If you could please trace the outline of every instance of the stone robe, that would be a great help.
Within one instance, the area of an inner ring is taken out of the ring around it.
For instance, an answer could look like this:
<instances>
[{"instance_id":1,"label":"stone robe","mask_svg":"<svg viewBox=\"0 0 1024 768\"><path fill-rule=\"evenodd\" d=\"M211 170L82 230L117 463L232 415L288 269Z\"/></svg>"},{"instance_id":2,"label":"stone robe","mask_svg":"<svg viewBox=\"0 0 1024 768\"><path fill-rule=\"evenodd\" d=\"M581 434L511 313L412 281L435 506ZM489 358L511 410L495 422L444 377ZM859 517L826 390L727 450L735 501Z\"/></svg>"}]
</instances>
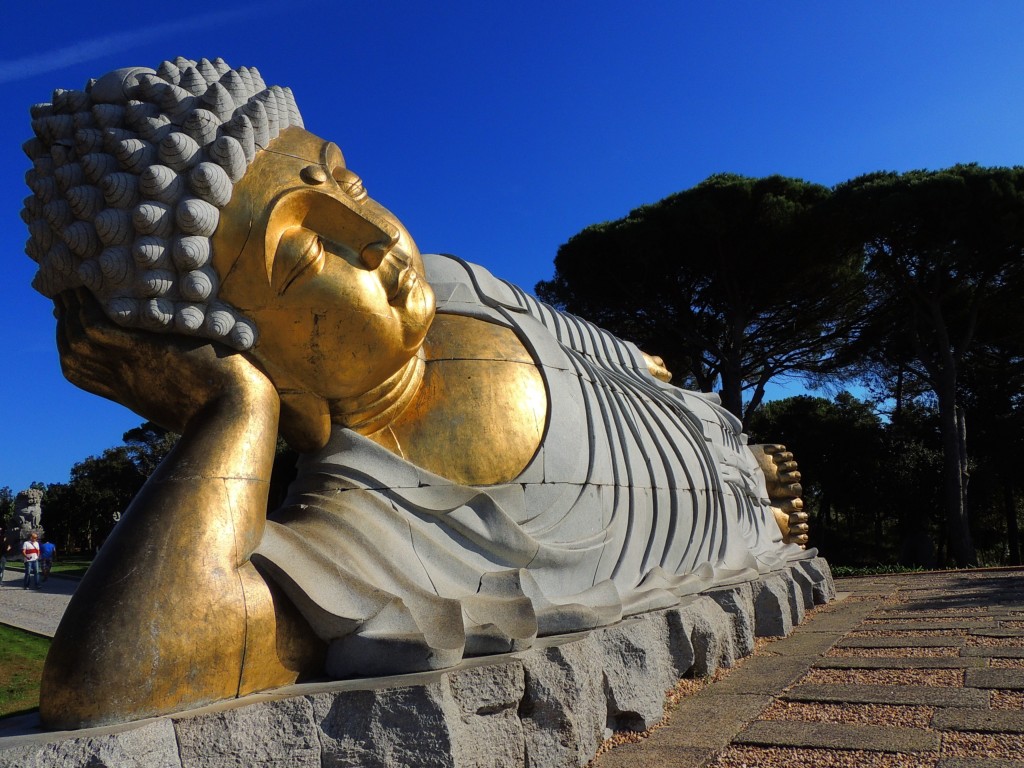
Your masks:
<instances>
[{"instance_id":1,"label":"stone robe","mask_svg":"<svg viewBox=\"0 0 1024 768\"><path fill-rule=\"evenodd\" d=\"M438 297L438 312L466 315L513 329L540 368L549 396L549 420L541 446L526 469L510 483L483 487L465 487L423 470L350 430L336 427L326 448L300 459L298 475L282 508L273 514L253 562L286 592L328 647L327 672L335 676L384 674L450 666L466 656L527 648L537 636L566 633L614 623L624 616L668 606L710 587L750 579L816 553L785 544L770 509L763 478L736 419L717 404L717 397L685 391L651 377L639 349L581 319L555 311L478 266L445 256L425 256L428 279Z\"/></svg>"}]
</instances>

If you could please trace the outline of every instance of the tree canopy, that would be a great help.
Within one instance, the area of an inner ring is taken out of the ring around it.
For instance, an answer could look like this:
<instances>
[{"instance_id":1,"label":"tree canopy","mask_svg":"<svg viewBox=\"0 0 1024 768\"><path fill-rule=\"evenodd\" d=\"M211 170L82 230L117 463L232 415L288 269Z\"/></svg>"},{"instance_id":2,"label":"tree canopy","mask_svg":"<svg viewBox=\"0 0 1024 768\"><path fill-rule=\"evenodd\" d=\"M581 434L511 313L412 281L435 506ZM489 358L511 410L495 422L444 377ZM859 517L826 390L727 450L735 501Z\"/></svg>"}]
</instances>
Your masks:
<instances>
[{"instance_id":1,"label":"tree canopy","mask_svg":"<svg viewBox=\"0 0 1024 768\"><path fill-rule=\"evenodd\" d=\"M840 247L828 218L829 188L778 175L759 179L721 173L694 187L633 211L623 219L588 227L557 250L554 279L536 284L539 298L587 318L663 358L670 370L702 391L720 390L725 407L742 419L759 405L769 380L787 374L827 371L837 348L858 334L864 295L859 250ZM743 391L750 391L745 413Z\"/></svg>"},{"instance_id":2,"label":"tree canopy","mask_svg":"<svg viewBox=\"0 0 1024 768\"><path fill-rule=\"evenodd\" d=\"M969 471L961 373L971 355L1020 334L1024 320L1019 299L1024 289L1024 168L982 168L976 165L959 165L945 170L868 174L837 186L833 202L842 220L841 237L863 251L872 300L872 326L860 337L866 354L887 370L907 371L934 392L940 422L944 465L944 493L950 551L960 566L977 564L967 520L966 493Z\"/></svg>"}]
</instances>

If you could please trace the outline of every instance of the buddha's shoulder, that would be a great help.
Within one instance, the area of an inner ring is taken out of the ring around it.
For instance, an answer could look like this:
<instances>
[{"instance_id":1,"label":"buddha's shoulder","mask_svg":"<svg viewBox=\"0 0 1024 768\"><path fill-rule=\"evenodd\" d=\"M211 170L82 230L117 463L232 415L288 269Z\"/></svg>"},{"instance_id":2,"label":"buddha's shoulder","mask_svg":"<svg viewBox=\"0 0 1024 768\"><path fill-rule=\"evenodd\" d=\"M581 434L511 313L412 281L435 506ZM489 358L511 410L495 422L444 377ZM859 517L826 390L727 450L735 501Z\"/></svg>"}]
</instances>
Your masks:
<instances>
[{"instance_id":1,"label":"buddha's shoulder","mask_svg":"<svg viewBox=\"0 0 1024 768\"><path fill-rule=\"evenodd\" d=\"M549 397L539 368L513 329L474 317L438 314L424 344L425 372L416 400L390 427L390 434L371 436L380 443L394 438L396 445L386 445L414 463L455 482L468 485L490 485L512 481L523 471L540 447L547 421Z\"/></svg>"}]
</instances>

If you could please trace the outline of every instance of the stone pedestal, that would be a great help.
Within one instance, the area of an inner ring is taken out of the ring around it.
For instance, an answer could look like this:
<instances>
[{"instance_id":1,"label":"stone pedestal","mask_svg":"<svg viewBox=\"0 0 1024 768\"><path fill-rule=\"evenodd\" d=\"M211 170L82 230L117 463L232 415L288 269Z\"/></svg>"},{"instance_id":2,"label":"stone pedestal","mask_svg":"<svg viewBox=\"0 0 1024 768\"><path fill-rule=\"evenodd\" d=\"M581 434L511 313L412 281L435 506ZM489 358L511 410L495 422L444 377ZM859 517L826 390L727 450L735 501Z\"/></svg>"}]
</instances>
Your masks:
<instances>
[{"instance_id":1,"label":"stone pedestal","mask_svg":"<svg viewBox=\"0 0 1024 768\"><path fill-rule=\"evenodd\" d=\"M809 607L832 600L835 590L827 563L820 557L752 582L689 598L673 608L649 613L595 631L541 640L529 651L474 659L442 672L298 685L179 714L114 727L68 732L42 732L34 715L0 721L0 768L56 764L68 768L210 768L224 766L286 766L297 768L329 766L481 766L511 768L528 765L550 768L585 766L607 734L615 730L643 730L663 718L664 693L684 675L708 675L751 651L755 635L786 635Z\"/></svg>"}]
</instances>

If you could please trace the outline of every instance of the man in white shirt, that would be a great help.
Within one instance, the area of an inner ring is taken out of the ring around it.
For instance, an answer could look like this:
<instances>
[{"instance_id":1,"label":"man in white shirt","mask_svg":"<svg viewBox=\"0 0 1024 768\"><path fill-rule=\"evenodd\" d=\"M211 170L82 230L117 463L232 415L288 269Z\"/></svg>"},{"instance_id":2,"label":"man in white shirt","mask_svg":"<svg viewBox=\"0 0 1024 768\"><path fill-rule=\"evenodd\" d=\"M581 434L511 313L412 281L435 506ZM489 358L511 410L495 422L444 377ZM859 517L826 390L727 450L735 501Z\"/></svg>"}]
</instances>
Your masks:
<instances>
[{"instance_id":1,"label":"man in white shirt","mask_svg":"<svg viewBox=\"0 0 1024 768\"><path fill-rule=\"evenodd\" d=\"M24 589L29 589L30 577L34 574L35 588L39 589L39 567L40 547L38 541L38 537L36 533L30 533L30 539L25 541L22 546L22 552L25 566Z\"/></svg>"}]
</instances>

